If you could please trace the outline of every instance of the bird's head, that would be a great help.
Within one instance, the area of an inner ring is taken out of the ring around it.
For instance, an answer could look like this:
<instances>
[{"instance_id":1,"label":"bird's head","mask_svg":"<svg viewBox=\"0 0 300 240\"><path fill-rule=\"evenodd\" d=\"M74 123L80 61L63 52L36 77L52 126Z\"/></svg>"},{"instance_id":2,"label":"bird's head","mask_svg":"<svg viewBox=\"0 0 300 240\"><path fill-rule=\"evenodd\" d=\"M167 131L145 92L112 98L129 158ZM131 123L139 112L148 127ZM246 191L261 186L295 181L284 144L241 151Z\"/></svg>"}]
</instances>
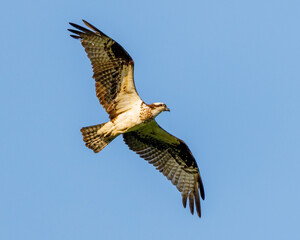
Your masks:
<instances>
[{"instance_id":1,"label":"bird's head","mask_svg":"<svg viewBox=\"0 0 300 240\"><path fill-rule=\"evenodd\" d=\"M170 110L166 105L166 104L159 102L155 103L153 103L149 105L148 106L152 109L152 113L155 117L161 113L162 112L166 111L170 111Z\"/></svg>"}]
</instances>

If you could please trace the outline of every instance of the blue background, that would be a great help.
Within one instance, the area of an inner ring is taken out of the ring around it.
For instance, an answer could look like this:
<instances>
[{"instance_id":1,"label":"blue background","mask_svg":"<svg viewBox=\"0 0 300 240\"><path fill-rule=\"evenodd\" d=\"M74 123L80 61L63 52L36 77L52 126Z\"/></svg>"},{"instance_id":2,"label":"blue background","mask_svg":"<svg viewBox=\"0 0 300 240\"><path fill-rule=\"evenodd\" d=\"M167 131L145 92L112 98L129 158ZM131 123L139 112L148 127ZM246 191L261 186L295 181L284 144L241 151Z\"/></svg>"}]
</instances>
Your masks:
<instances>
[{"instance_id":1,"label":"blue background","mask_svg":"<svg viewBox=\"0 0 300 240\"><path fill-rule=\"evenodd\" d=\"M1 109L0 168L0 239L73 239L299 239L300 203L300 149L300 66L300 1L242 1L238 0L220 1L69 1L11 1L2 3L0 14L1 37L0 52L1 87L0 92ZM157 120L166 130L186 141L198 161L206 192L206 199L202 203L202 219L192 215L182 207L180 192L152 166L129 150L120 137L97 155L84 146L80 132L81 127L102 123L108 120L107 114L99 104L95 94L90 63L79 41L70 38L67 30L69 21L81 24L82 17L122 44L135 61L135 78L137 89L143 100L148 103L160 101L167 103L172 112L160 115Z\"/></svg>"}]
</instances>

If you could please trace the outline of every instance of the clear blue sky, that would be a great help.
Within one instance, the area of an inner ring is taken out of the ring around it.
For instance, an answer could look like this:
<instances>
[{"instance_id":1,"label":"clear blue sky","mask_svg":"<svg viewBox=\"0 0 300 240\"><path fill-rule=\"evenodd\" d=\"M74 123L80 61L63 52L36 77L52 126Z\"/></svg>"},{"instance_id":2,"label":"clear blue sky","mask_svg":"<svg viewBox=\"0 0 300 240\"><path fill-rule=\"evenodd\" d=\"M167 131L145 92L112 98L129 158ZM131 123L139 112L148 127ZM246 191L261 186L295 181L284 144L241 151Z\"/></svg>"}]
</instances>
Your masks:
<instances>
[{"instance_id":1,"label":"clear blue sky","mask_svg":"<svg viewBox=\"0 0 300 240\"><path fill-rule=\"evenodd\" d=\"M28 239L32 240L123 239L204 239L208 240L233 239L299 239L300 233L300 61L300 1L232 1L81 1L12 1L1 3L0 24L1 28L0 61L1 82L0 95L1 106L0 171L0 239L7 240ZM109 119L99 104L95 94L90 63L79 41L70 38L67 30L69 21L81 24L81 19L85 19L119 42L131 55L135 62L135 79L138 92L147 103L163 101L172 111L161 115L156 120L168 131L186 141L196 158L202 175L207 198L202 203L202 219L182 207L180 192L150 165L128 149L120 137L97 155L84 146L80 132L81 127L102 123Z\"/></svg>"}]
</instances>

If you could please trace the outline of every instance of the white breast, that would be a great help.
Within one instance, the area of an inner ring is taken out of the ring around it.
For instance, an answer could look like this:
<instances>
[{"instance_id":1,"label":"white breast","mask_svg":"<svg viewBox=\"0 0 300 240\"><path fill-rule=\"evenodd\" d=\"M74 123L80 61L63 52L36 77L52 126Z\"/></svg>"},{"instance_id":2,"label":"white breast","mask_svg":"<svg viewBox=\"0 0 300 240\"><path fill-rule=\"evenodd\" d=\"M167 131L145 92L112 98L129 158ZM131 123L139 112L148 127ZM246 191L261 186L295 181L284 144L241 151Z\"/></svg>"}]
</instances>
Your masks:
<instances>
[{"instance_id":1,"label":"white breast","mask_svg":"<svg viewBox=\"0 0 300 240\"><path fill-rule=\"evenodd\" d=\"M141 102L139 103L137 102L128 110L122 113L115 118L112 122L114 126L113 127L113 133L116 134L121 134L133 129L134 127L138 127L143 122L140 118L141 110Z\"/></svg>"}]
</instances>

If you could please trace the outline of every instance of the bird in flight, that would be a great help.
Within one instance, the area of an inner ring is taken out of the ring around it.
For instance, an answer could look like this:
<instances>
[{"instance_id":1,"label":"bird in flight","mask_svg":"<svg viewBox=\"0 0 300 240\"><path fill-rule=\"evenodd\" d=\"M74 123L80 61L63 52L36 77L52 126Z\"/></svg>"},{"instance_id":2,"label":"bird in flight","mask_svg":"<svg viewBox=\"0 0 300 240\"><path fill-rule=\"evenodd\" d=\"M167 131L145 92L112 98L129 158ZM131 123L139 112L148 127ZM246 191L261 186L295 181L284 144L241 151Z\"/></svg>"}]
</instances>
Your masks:
<instances>
[{"instance_id":1,"label":"bird in flight","mask_svg":"<svg viewBox=\"0 0 300 240\"><path fill-rule=\"evenodd\" d=\"M122 133L125 142L129 148L153 165L176 186L181 193L183 206L186 207L188 198L191 213L193 214L195 205L198 216L201 217L200 196L204 200L205 196L204 189L199 170L196 161L187 145L180 139L170 134L158 125L155 119L159 114L165 111L170 111L166 105L160 102L147 104L141 99L136 90L134 82L134 61L123 47L111 38L89 23L83 20L88 29L73 23L69 24L76 29L67 29L74 34L69 36L80 40L91 62L93 70L93 77L95 81L96 94L101 104L109 115L110 121L97 125L82 128L81 131L85 145L96 153L100 152L104 148L113 140Z\"/></svg>"}]
</instances>

